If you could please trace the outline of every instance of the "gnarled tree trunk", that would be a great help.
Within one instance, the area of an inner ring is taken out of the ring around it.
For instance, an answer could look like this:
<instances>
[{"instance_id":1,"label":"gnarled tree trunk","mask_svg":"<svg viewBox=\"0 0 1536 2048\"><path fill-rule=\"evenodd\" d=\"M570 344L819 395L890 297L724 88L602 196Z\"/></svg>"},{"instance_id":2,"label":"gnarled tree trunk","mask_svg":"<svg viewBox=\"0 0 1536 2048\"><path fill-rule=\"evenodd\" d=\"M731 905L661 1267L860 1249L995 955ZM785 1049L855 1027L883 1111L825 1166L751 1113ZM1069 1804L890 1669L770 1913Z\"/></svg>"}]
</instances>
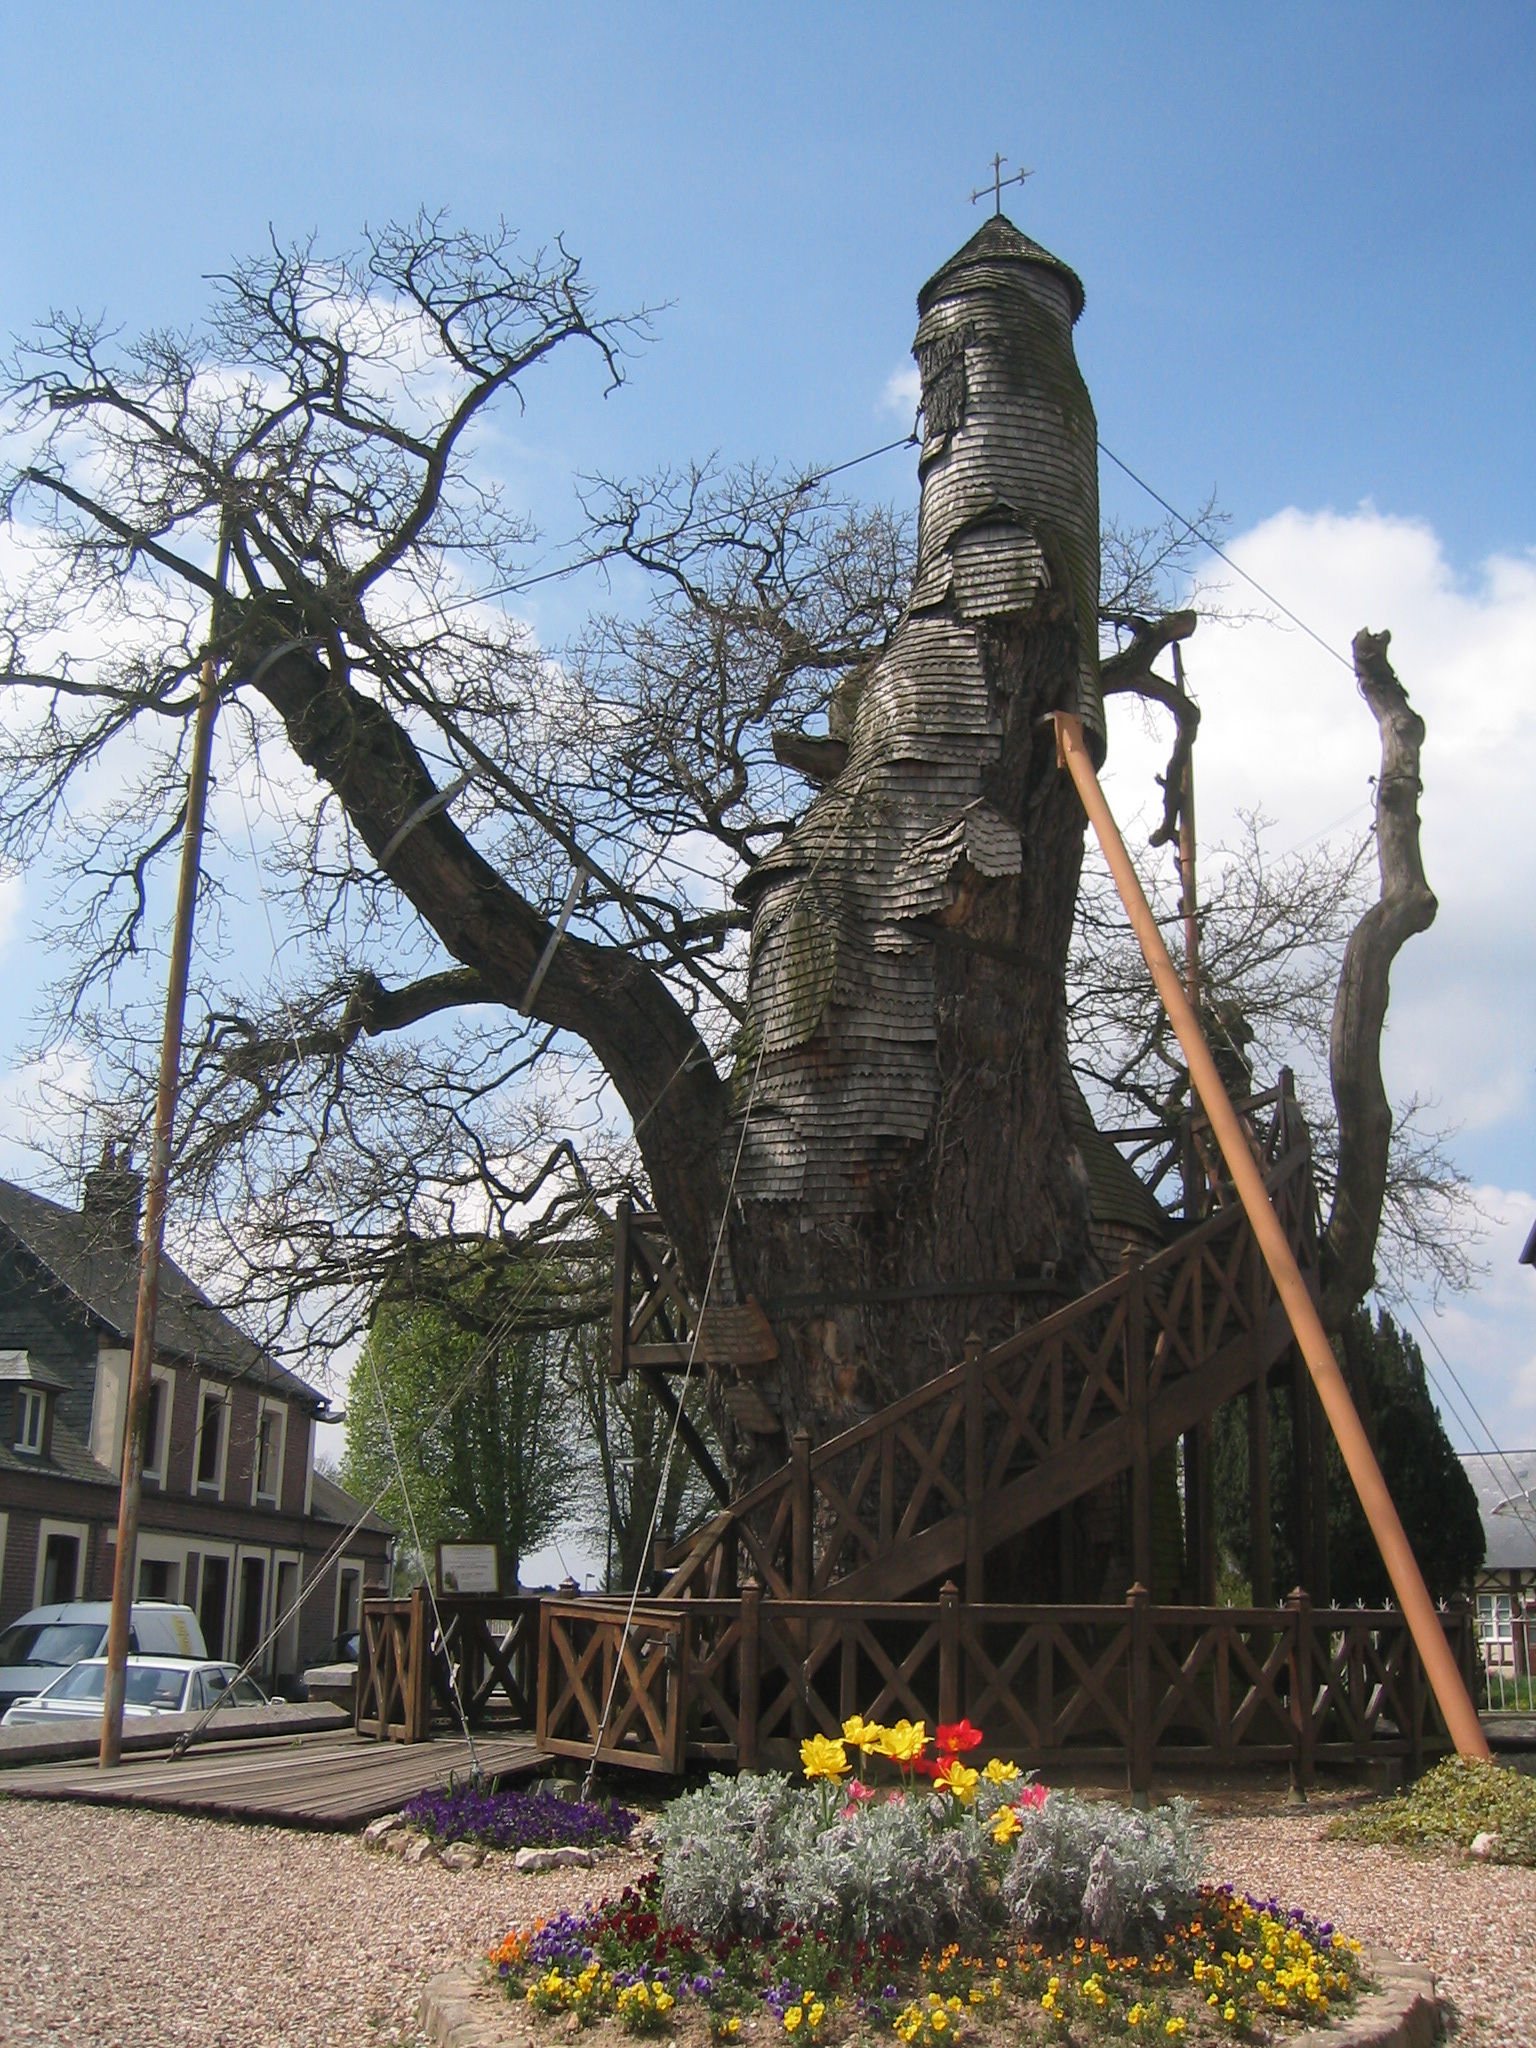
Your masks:
<instances>
[{"instance_id":1,"label":"gnarled tree trunk","mask_svg":"<svg viewBox=\"0 0 1536 2048\"><path fill-rule=\"evenodd\" d=\"M1330 1331L1339 1332L1374 1282L1374 1262L1387 1179L1392 1116L1381 1073L1380 1051L1394 959L1409 938L1431 926L1439 906L1425 879L1419 843L1420 753L1426 730L1386 657L1391 635L1360 630L1352 647L1358 685L1381 730L1382 758L1376 793L1376 832L1380 880L1379 900L1364 914L1347 947L1333 1012L1330 1052L1331 1079L1339 1126L1337 1181L1323 1243L1323 1321Z\"/></svg>"}]
</instances>

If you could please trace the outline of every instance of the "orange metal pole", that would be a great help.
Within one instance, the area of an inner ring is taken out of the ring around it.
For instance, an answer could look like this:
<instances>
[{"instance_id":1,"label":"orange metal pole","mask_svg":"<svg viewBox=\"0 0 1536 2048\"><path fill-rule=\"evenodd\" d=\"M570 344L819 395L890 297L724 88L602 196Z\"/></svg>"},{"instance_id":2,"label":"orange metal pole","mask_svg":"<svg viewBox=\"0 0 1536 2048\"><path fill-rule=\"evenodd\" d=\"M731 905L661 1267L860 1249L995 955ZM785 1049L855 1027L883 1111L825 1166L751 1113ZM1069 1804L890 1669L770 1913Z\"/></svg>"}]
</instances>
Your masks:
<instances>
[{"instance_id":1,"label":"orange metal pole","mask_svg":"<svg viewBox=\"0 0 1536 2048\"><path fill-rule=\"evenodd\" d=\"M1059 761L1068 768L1113 875L1156 986L1188 1062L1190 1073L1301 1349L1458 1753L1488 1759L1489 1745L1335 1356L1173 963L1099 783L1076 716L1054 714Z\"/></svg>"}]
</instances>

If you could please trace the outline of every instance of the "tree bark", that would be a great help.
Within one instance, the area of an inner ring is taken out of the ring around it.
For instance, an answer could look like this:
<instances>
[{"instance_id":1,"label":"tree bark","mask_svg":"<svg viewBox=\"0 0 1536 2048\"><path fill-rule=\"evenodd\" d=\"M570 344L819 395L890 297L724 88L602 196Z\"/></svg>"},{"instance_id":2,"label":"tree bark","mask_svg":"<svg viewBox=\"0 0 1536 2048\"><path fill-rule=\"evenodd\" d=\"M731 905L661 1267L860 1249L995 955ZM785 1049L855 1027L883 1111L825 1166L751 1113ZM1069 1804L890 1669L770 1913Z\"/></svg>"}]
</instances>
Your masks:
<instances>
[{"instance_id":1,"label":"tree bark","mask_svg":"<svg viewBox=\"0 0 1536 2048\"><path fill-rule=\"evenodd\" d=\"M1387 1178L1392 1116L1381 1072L1380 1051L1394 959L1409 938L1431 926L1439 906L1424 876L1419 840L1420 753L1426 730L1386 657L1391 635L1360 630L1352 646L1358 687L1377 720L1383 753L1376 795L1376 831L1380 879L1379 899L1363 916L1347 947L1334 1006L1330 1051L1331 1080L1339 1127L1338 1176L1323 1243L1322 1318L1330 1332L1338 1332L1375 1281L1374 1261Z\"/></svg>"}]
</instances>

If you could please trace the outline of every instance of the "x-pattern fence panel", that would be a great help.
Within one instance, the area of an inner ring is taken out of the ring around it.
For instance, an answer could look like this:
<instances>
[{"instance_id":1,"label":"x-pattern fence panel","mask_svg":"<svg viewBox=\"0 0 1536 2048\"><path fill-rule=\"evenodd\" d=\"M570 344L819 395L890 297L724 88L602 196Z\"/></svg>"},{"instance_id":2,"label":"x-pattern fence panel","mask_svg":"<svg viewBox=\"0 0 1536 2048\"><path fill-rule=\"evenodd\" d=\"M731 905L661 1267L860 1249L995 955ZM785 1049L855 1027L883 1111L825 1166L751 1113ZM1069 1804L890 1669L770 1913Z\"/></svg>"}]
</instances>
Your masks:
<instances>
[{"instance_id":1,"label":"x-pattern fence panel","mask_svg":"<svg viewBox=\"0 0 1536 2048\"><path fill-rule=\"evenodd\" d=\"M418 1586L408 1600L369 1598L363 1605L354 1724L360 1733L407 1742L426 1741L434 1725L477 1727L496 1711L521 1726L533 1726L540 1601L537 1595L438 1595L434 1606L425 1586Z\"/></svg>"},{"instance_id":2,"label":"x-pattern fence panel","mask_svg":"<svg viewBox=\"0 0 1536 2048\"><path fill-rule=\"evenodd\" d=\"M751 1586L739 1599L641 1603L625 1641L626 1606L600 1600L543 1603L538 1718L540 1747L556 1753L675 1773L689 1760L743 1768L796 1767L799 1742L817 1732L834 1736L849 1715L939 1723L965 1714L986 1732L989 1749L1029 1766L1124 1765L1134 1789L1148 1789L1156 1767L1289 1762L1306 1783L1318 1759L1422 1758L1450 1747L1403 1617L1395 1611L1313 1610L1302 1595L1278 1609L1153 1608L1139 1589L1120 1606L1042 1606L963 1602L950 1586L936 1603L765 1599ZM1466 1616L1456 1609L1443 1617L1460 1656L1471 1638Z\"/></svg>"}]
</instances>

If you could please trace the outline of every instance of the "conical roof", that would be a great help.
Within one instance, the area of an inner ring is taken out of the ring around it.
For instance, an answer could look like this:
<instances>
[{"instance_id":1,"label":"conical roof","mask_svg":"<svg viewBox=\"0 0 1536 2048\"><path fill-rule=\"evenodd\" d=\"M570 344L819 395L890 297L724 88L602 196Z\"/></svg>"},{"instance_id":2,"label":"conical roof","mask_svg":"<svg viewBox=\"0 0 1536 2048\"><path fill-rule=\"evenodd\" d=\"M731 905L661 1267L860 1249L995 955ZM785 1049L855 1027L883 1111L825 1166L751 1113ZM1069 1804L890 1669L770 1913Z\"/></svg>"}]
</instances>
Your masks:
<instances>
[{"instance_id":1,"label":"conical roof","mask_svg":"<svg viewBox=\"0 0 1536 2048\"><path fill-rule=\"evenodd\" d=\"M980 230L927 281L918 294L917 305L920 316L968 268L1005 261L1017 261L1052 270L1067 282L1074 324L1083 311L1086 296L1081 280L1069 266L1018 229L1000 213L988 219Z\"/></svg>"}]
</instances>

